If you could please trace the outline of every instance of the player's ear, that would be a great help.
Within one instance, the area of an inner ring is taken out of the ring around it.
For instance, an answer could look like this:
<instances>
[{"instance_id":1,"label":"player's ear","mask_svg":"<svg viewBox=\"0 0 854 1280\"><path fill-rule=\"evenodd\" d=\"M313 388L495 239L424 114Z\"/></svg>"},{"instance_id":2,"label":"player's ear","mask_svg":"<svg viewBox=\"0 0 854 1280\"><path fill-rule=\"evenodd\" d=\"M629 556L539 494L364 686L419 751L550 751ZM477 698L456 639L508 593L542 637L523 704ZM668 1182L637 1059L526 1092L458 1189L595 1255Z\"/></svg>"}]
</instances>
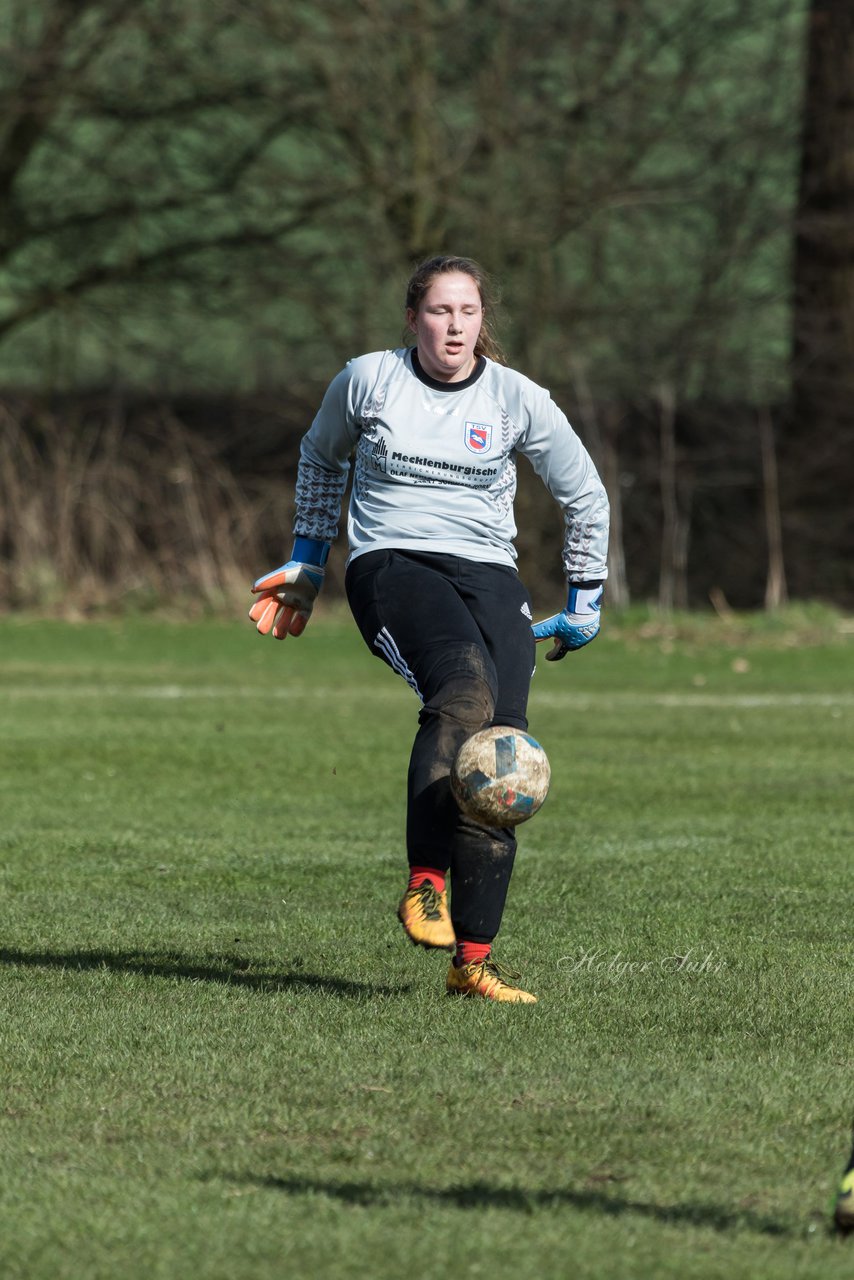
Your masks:
<instances>
[{"instance_id":1,"label":"player's ear","mask_svg":"<svg viewBox=\"0 0 854 1280\"><path fill-rule=\"evenodd\" d=\"M417 326L416 321L417 319L415 310L411 308L407 308L406 313L406 322L410 331L414 333L417 331Z\"/></svg>"}]
</instances>

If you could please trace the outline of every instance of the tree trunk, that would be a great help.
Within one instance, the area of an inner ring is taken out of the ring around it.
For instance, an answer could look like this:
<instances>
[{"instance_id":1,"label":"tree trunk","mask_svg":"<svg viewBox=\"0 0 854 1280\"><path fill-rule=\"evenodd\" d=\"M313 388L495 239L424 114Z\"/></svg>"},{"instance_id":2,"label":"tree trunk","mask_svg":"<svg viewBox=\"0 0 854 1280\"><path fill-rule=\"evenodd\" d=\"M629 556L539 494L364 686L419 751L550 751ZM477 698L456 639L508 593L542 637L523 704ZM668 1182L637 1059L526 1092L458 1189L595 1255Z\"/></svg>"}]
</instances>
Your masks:
<instances>
[{"instance_id":1,"label":"tree trunk","mask_svg":"<svg viewBox=\"0 0 854 1280\"><path fill-rule=\"evenodd\" d=\"M662 527L658 602L661 610L667 614L683 601L686 594L684 583L684 556L687 543L680 517L676 468L676 403L673 388L667 384L658 389L660 456L660 487L663 522Z\"/></svg>"},{"instance_id":2,"label":"tree trunk","mask_svg":"<svg viewBox=\"0 0 854 1280\"><path fill-rule=\"evenodd\" d=\"M584 425L585 441L607 492L610 508L610 519L607 594L608 604L615 608L626 608L630 602L625 560L618 446L617 442L620 423L626 413L622 406L611 404L606 406L602 426L582 362L570 355L569 361L573 376L579 411Z\"/></svg>"},{"instance_id":3,"label":"tree trunk","mask_svg":"<svg viewBox=\"0 0 854 1280\"><path fill-rule=\"evenodd\" d=\"M604 416L602 439L602 479L609 497L610 507L609 570L607 585L607 601L610 606L619 609L628 607L630 600L626 569L622 501L618 441L619 426L623 415L619 406L609 406Z\"/></svg>"},{"instance_id":4,"label":"tree trunk","mask_svg":"<svg viewBox=\"0 0 854 1280\"><path fill-rule=\"evenodd\" d=\"M808 30L808 51L799 195L795 231L793 352L793 403L799 427L812 438L818 432L826 442L834 433L849 431L854 425L854 7L849 0L812 0Z\"/></svg>"},{"instance_id":5,"label":"tree trunk","mask_svg":"<svg viewBox=\"0 0 854 1280\"><path fill-rule=\"evenodd\" d=\"M787 588L783 553L781 517L777 461L773 425L770 413L767 409L760 409L758 417L758 425L761 451L763 503L767 541L767 573L765 595L765 610L775 610L787 602Z\"/></svg>"}]
</instances>

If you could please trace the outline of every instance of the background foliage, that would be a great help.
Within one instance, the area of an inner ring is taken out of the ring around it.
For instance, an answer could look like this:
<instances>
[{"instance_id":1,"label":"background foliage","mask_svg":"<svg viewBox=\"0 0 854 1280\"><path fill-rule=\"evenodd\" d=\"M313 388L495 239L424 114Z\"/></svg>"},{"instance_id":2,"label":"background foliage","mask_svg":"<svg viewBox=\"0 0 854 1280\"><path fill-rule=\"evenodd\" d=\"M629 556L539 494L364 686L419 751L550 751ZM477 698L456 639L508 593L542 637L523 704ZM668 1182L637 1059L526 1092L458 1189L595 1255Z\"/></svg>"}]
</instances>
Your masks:
<instances>
[{"instance_id":1,"label":"background foliage","mask_svg":"<svg viewBox=\"0 0 854 1280\"><path fill-rule=\"evenodd\" d=\"M203 588L211 598L285 553L294 449L330 376L353 354L400 341L403 285L414 261L435 250L468 253L486 262L504 288L504 340L511 361L554 392L597 458L618 511L611 602L657 594L664 605L704 601L712 588L738 604L760 604L768 572L768 507L780 507L791 590L851 604L854 585L830 560L852 537L843 514L819 532L816 513L844 509L826 494L849 455L850 431L838 423L818 456L791 415L792 250L798 197L808 29L806 0L608 0L596 5L540 0L535 19L521 0L328 0L323 4L269 0L3 0L0 11L0 385L7 388L7 413L41 455L49 436L80 431L80 396L90 395L88 413L135 436L151 407L184 437L202 436L247 502L243 525L259 513L253 497L266 474L280 468L280 516L216 553L231 566ZM522 549L546 590L560 581L547 497L522 491ZM55 563L60 550L49 541L24 551L13 521L3 547L18 600L35 559ZM771 488L757 429L757 413L772 413L781 473ZM151 454L154 470L169 474L169 449L196 450L187 442ZM56 466L50 451L41 504L50 508ZM75 578L113 585L86 560ZM159 569L139 562L136 573L157 590ZM32 484L22 461L5 483Z\"/></svg>"},{"instance_id":2,"label":"background foliage","mask_svg":"<svg viewBox=\"0 0 854 1280\"><path fill-rule=\"evenodd\" d=\"M399 333L402 283L413 260L449 246L481 258L501 277L514 323L506 335L514 357L538 379L567 382L572 360L584 365L595 391L639 393L666 376L687 392L752 397L785 389L787 266L797 162L803 15L801 0L580 5L541 0L535 23L522 0L441 0L296 3L88 2L5 0L6 196L3 309L5 375L73 387L110 374L150 389L253 389L324 379L351 352L386 344Z\"/></svg>"}]
</instances>

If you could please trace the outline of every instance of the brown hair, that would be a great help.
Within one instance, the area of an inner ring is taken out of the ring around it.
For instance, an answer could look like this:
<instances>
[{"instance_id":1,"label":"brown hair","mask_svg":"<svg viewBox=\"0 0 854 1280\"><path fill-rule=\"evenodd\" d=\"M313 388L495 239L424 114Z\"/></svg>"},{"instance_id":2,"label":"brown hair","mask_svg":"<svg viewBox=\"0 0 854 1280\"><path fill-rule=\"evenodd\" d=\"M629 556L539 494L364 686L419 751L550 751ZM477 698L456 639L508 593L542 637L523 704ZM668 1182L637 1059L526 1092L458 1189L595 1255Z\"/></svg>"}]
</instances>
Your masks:
<instances>
[{"instance_id":1,"label":"brown hair","mask_svg":"<svg viewBox=\"0 0 854 1280\"><path fill-rule=\"evenodd\" d=\"M416 313L426 293L438 275L459 272L469 275L477 286L483 308L483 321L474 352L476 356L483 355L501 364L506 364L506 358L496 335L493 314L499 302L497 290L483 268L472 259L446 255L438 255L423 261L414 271L407 285L405 301L406 309ZM405 340L411 341L412 335L408 333Z\"/></svg>"}]
</instances>

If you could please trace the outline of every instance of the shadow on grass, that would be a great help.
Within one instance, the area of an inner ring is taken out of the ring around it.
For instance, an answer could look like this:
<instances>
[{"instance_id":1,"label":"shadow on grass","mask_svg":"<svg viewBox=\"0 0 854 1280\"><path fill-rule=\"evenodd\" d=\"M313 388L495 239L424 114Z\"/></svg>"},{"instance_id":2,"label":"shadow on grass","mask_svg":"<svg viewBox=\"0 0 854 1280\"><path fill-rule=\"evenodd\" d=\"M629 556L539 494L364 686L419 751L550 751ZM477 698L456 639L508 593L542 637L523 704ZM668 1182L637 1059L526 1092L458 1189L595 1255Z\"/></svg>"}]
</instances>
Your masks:
<instances>
[{"instance_id":1,"label":"shadow on grass","mask_svg":"<svg viewBox=\"0 0 854 1280\"><path fill-rule=\"evenodd\" d=\"M376 1207L394 1204L407 1198L438 1203L465 1210L504 1209L512 1212L531 1213L538 1209L563 1205L612 1217L635 1214L669 1225L710 1228L722 1232L739 1229L782 1239L800 1238L804 1233L806 1226L786 1223L750 1210L732 1210L720 1206L696 1203L660 1205L582 1188L534 1189L493 1187L483 1183L436 1188L400 1182L391 1187L361 1183L329 1182L272 1176L224 1176L227 1181L264 1188L295 1196L318 1194L340 1200L349 1205ZM212 1174L208 1180L218 1180Z\"/></svg>"},{"instance_id":2,"label":"shadow on grass","mask_svg":"<svg viewBox=\"0 0 854 1280\"><path fill-rule=\"evenodd\" d=\"M0 964L77 971L112 971L140 975L151 978L182 979L195 982L212 983L269 993L304 990L314 990L346 998L358 998L401 995L411 990L410 984L391 985L359 982L343 978L306 973L297 967L287 972L270 972L244 957L221 955L201 963L194 963L179 955L87 950L60 952L32 952L0 947Z\"/></svg>"}]
</instances>

